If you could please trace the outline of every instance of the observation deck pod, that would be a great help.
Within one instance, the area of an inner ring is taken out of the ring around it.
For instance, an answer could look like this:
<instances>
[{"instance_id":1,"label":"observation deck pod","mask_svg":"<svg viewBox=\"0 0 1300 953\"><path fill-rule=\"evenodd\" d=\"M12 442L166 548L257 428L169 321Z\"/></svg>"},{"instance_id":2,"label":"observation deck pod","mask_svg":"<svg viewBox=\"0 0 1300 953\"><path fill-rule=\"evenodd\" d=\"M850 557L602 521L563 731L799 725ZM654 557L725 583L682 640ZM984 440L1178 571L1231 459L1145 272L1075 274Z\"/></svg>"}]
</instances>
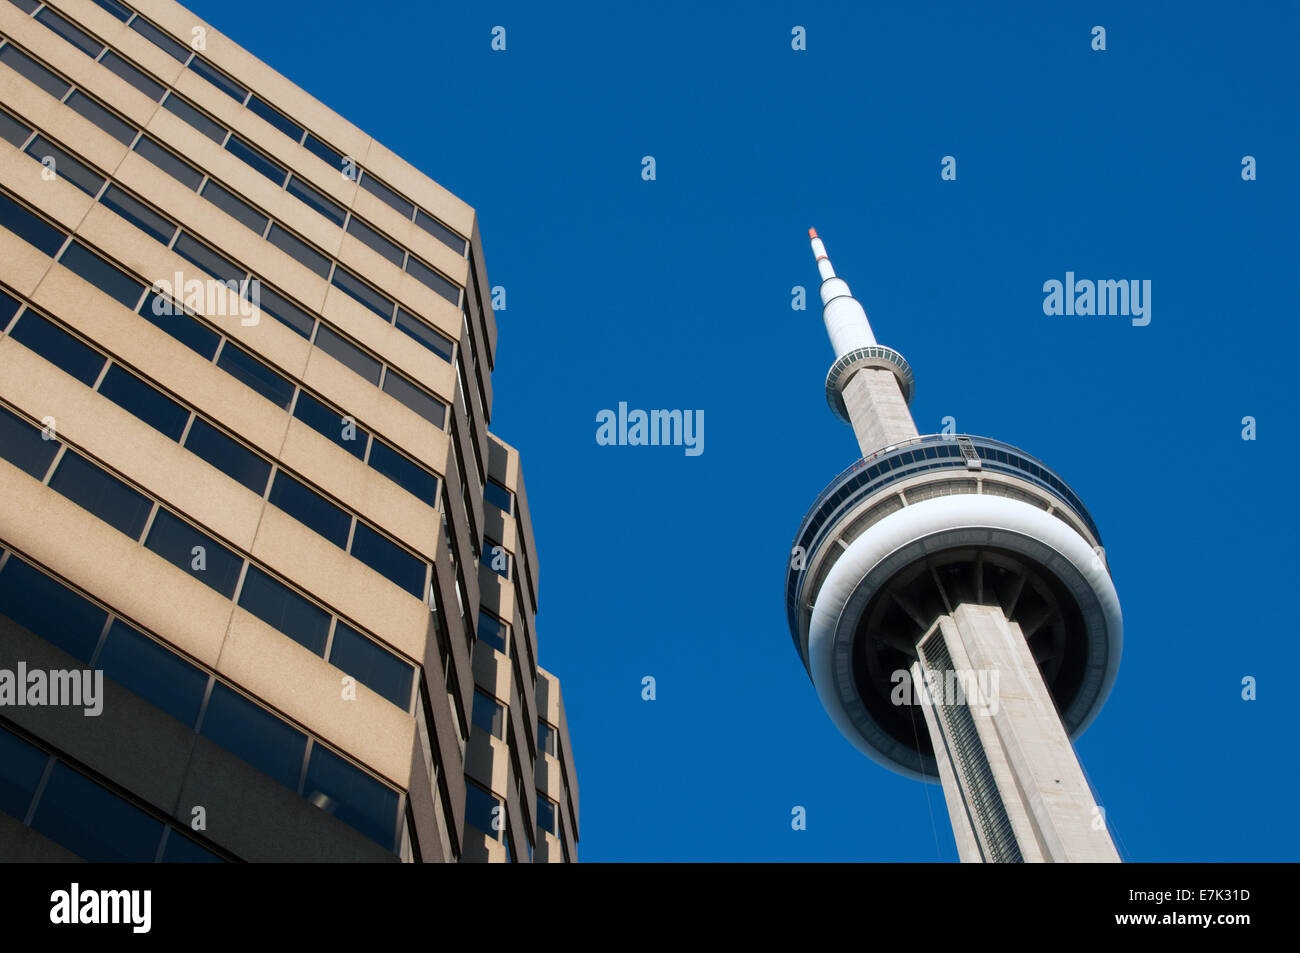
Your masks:
<instances>
[{"instance_id":1,"label":"observation deck pod","mask_svg":"<svg viewBox=\"0 0 1300 953\"><path fill-rule=\"evenodd\" d=\"M1078 737L1098 714L1116 678L1122 647L1122 615L1095 523L1075 491L1044 464L1009 444L973 435L926 435L891 446L854 463L823 490L800 524L787 568L786 603L791 636L826 710L842 733L870 758L902 775L936 781L937 765L918 698L897 703L899 676L917 657L916 644L940 615L952 613L961 602L997 606L1022 630L1070 739Z\"/></svg>"}]
</instances>

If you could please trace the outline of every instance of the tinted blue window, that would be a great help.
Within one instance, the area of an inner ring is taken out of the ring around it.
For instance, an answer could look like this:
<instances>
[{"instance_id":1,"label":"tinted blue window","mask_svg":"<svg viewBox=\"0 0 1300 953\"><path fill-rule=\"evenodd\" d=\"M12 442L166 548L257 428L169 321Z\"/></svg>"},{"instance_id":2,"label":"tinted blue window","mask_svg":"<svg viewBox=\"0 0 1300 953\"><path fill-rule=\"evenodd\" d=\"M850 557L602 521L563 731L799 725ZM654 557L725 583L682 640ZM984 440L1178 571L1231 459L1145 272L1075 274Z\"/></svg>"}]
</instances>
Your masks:
<instances>
[{"instance_id":1,"label":"tinted blue window","mask_svg":"<svg viewBox=\"0 0 1300 953\"><path fill-rule=\"evenodd\" d=\"M40 6L40 0L11 0L11 2L24 12L30 14Z\"/></svg>"},{"instance_id":2,"label":"tinted blue window","mask_svg":"<svg viewBox=\"0 0 1300 953\"><path fill-rule=\"evenodd\" d=\"M466 785L466 799L465 818L467 823L471 824L481 832L495 839L500 840L500 829L504 827L506 821L504 808L495 796L472 782Z\"/></svg>"},{"instance_id":3,"label":"tinted blue window","mask_svg":"<svg viewBox=\"0 0 1300 953\"><path fill-rule=\"evenodd\" d=\"M191 53L190 48L179 42L141 18L137 17L130 23L130 27L183 64L189 57Z\"/></svg>"},{"instance_id":4,"label":"tinted blue window","mask_svg":"<svg viewBox=\"0 0 1300 953\"><path fill-rule=\"evenodd\" d=\"M489 478L484 487L484 499L508 515L512 513L512 493Z\"/></svg>"},{"instance_id":5,"label":"tinted blue window","mask_svg":"<svg viewBox=\"0 0 1300 953\"><path fill-rule=\"evenodd\" d=\"M64 251L59 260L61 264L115 299L129 309L135 310L146 287L74 239Z\"/></svg>"},{"instance_id":6,"label":"tinted blue window","mask_svg":"<svg viewBox=\"0 0 1300 953\"><path fill-rule=\"evenodd\" d=\"M152 501L98 467L76 454L69 452L64 454L49 482L51 488L135 540L139 539L152 506Z\"/></svg>"},{"instance_id":7,"label":"tinted blue window","mask_svg":"<svg viewBox=\"0 0 1300 953\"><path fill-rule=\"evenodd\" d=\"M287 187L287 191L311 207L320 214L338 225L342 225L345 217L345 212L340 206L317 190L295 176L291 176Z\"/></svg>"},{"instance_id":8,"label":"tinted blue window","mask_svg":"<svg viewBox=\"0 0 1300 953\"><path fill-rule=\"evenodd\" d=\"M447 362L451 362L453 354L453 343L440 333L434 330L418 318L398 306L395 326Z\"/></svg>"},{"instance_id":9,"label":"tinted blue window","mask_svg":"<svg viewBox=\"0 0 1300 953\"><path fill-rule=\"evenodd\" d=\"M497 738L504 738L504 710L503 705L477 689L474 693L471 717L472 723Z\"/></svg>"},{"instance_id":10,"label":"tinted blue window","mask_svg":"<svg viewBox=\"0 0 1300 953\"><path fill-rule=\"evenodd\" d=\"M70 86L50 71L11 45L6 45L0 52L0 61L14 70L54 97L60 99L68 92Z\"/></svg>"},{"instance_id":11,"label":"tinted blue window","mask_svg":"<svg viewBox=\"0 0 1300 953\"><path fill-rule=\"evenodd\" d=\"M510 554L499 544L485 537L483 543L483 561L502 578L509 579Z\"/></svg>"},{"instance_id":12,"label":"tinted blue window","mask_svg":"<svg viewBox=\"0 0 1300 953\"><path fill-rule=\"evenodd\" d=\"M36 160L50 167L49 160L53 160L52 170L59 177L64 179L91 196L96 195L105 182L104 178L76 159L39 135L34 138L25 151Z\"/></svg>"},{"instance_id":13,"label":"tinted blue window","mask_svg":"<svg viewBox=\"0 0 1300 953\"><path fill-rule=\"evenodd\" d=\"M314 744L309 761L303 796L322 809L361 832L387 850L395 849L398 797L397 793L319 744Z\"/></svg>"},{"instance_id":14,"label":"tinted blue window","mask_svg":"<svg viewBox=\"0 0 1300 953\"><path fill-rule=\"evenodd\" d=\"M343 155L332 148L313 135L309 133L302 145L333 168L336 172L343 173Z\"/></svg>"},{"instance_id":15,"label":"tinted blue window","mask_svg":"<svg viewBox=\"0 0 1300 953\"><path fill-rule=\"evenodd\" d=\"M413 204L402 198L386 186L374 179L368 173L363 173L360 184L364 188L409 219L413 216L414 209Z\"/></svg>"},{"instance_id":16,"label":"tinted blue window","mask_svg":"<svg viewBox=\"0 0 1300 953\"><path fill-rule=\"evenodd\" d=\"M368 355L323 324L317 328L315 345L373 384L379 384L381 368L380 362Z\"/></svg>"},{"instance_id":17,"label":"tinted blue window","mask_svg":"<svg viewBox=\"0 0 1300 953\"><path fill-rule=\"evenodd\" d=\"M426 564L383 536L358 521L353 537L351 554L377 572L418 598L423 598L426 582Z\"/></svg>"},{"instance_id":18,"label":"tinted blue window","mask_svg":"<svg viewBox=\"0 0 1300 953\"><path fill-rule=\"evenodd\" d=\"M340 621L336 624L329 659L332 664L402 709L407 711L410 701L414 670L410 665Z\"/></svg>"},{"instance_id":19,"label":"tinted blue window","mask_svg":"<svg viewBox=\"0 0 1300 953\"><path fill-rule=\"evenodd\" d=\"M104 366L106 358L42 317L28 309L18 320L8 335L88 386L92 386Z\"/></svg>"},{"instance_id":20,"label":"tinted blue window","mask_svg":"<svg viewBox=\"0 0 1300 953\"><path fill-rule=\"evenodd\" d=\"M238 348L227 342L218 360L218 366L281 408L287 409L293 394L294 385L260 361Z\"/></svg>"},{"instance_id":21,"label":"tinted blue window","mask_svg":"<svg viewBox=\"0 0 1300 953\"><path fill-rule=\"evenodd\" d=\"M347 431L353 439L348 439L342 417L306 393L300 392L294 408L294 416L359 459L364 455L368 435L364 429L354 426Z\"/></svg>"},{"instance_id":22,"label":"tinted blue window","mask_svg":"<svg viewBox=\"0 0 1300 953\"><path fill-rule=\"evenodd\" d=\"M105 676L176 719L189 728L195 727L209 675L120 620L113 621L96 663L97 668L102 669Z\"/></svg>"},{"instance_id":23,"label":"tinted blue window","mask_svg":"<svg viewBox=\"0 0 1300 953\"><path fill-rule=\"evenodd\" d=\"M272 465L205 421L196 417L185 439L185 448L259 495L264 492Z\"/></svg>"},{"instance_id":24,"label":"tinted blue window","mask_svg":"<svg viewBox=\"0 0 1300 953\"><path fill-rule=\"evenodd\" d=\"M47 753L31 745L24 740L0 727L0 811L20 820L24 820L36 787L48 761Z\"/></svg>"},{"instance_id":25,"label":"tinted blue window","mask_svg":"<svg viewBox=\"0 0 1300 953\"><path fill-rule=\"evenodd\" d=\"M103 50L104 46L84 31L56 13L51 8L47 7L38 14L35 19L76 47L94 59Z\"/></svg>"},{"instance_id":26,"label":"tinted blue window","mask_svg":"<svg viewBox=\"0 0 1300 953\"><path fill-rule=\"evenodd\" d=\"M419 209L416 209L415 223L420 227L441 241L458 254L464 256L467 244L464 239Z\"/></svg>"},{"instance_id":27,"label":"tinted blue window","mask_svg":"<svg viewBox=\"0 0 1300 953\"><path fill-rule=\"evenodd\" d=\"M98 389L101 394L173 440L179 441L189 418L190 411L170 399L119 366L113 365L109 369Z\"/></svg>"},{"instance_id":28,"label":"tinted blue window","mask_svg":"<svg viewBox=\"0 0 1300 953\"><path fill-rule=\"evenodd\" d=\"M0 111L0 137L8 141L16 147L21 147L31 133L32 129L20 122L5 112Z\"/></svg>"},{"instance_id":29,"label":"tinted blue window","mask_svg":"<svg viewBox=\"0 0 1300 953\"><path fill-rule=\"evenodd\" d=\"M441 429L445 426L446 406L390 368L384 379L383 390Z\"/></svg>"},{"instance_id":30,"label":"tinted blue window","mask_svg":"<svg viewBox=\"0 0 1300 953\"><path fill-rule=\"evenodd\" d=\"M42 431L0 406L0 456L39 481L43 478L60 444L56 441L44 439Z\"/></svg>"},{"instance_id":31,"label":"tinted blue window","mask_svg":"<svg viewBox=\"0 0 1300 953\"><path fill-rule=\"evenodd\" d=\"M212 276L222 281L242 281L246 275L246 271L193 237L186 232L182 232L173 247L174 251Z\"/></svg>"},{"instance_id":32,"label":"tinted blue window","mask_svg":"<svg viewBox=\"0 0 1300 953\"><path fill-rule=\"evenodd\" d=\"M432 475L380 441L375 439L372 443L368 462L370 466L406 490L432 507L437 507L438 478Z\"/></svg>"},{"instance_id":33,"label":"tinted blue window","mask_svg":"<svg viewBox=\"0 0 1300 953\"><path fill-rule=\"evenodd\" d=\"M169 94L163 105L167 109L187 123L218 144L223 142L227 133L226 129L184 101L180 99L174 94Z\"/></svg>"},{"instance_id":34,"label":"tinted blue window","mask_svg":"<svg viewBox=\"0 0 1300 953\"><path fill-rule=\"evenodd\" d=\"M0 573L0 613L79 660L87 664L92 656L107 618L107 612L91 603L59 582L37 570L12 553Z\"/></svg>"},{"instance_id":35,"label":"tinted blue window","mask_svg":"<svg viewBox=\"0 0 1300 953\"><path fill-rule=\"evenodd\" d=\"M354 216L348 223L347 231L375 251L401 269L405 256L404 251L391 241L383 236Z\"/></svg>"},{"instance_id":36,"label":"tinted blue window","mask_svg":"<svg viewBox=\"0 0 1300 953\"><path fill-rule=\"evenodd\" d=\"M383 296L362 282L341 266L334 268L332 284L360 303L388 321L392 319L393 311L393 303Z\"/></svg>"},{"instance_id":37,"label":"tinted blue window","mask_svg":"<svg viewBox=\"0 0 1300 953\"><path fill-rule=\"evenodd\" d=\"M63 242L65 236L62 232L50 225L4 194L0 192L0 226L4 227L48 256L53 257Z\"/></svg>"},{"instance_id":38,"label":"tinted blue window","mask_svg":"<svg viewBox=\"0 0 1300 953\"><path fill-rule=\"evenodd\" d=\"M544 830L557 835L555 804L543 795L537 795L537 808L538 826Z\"/></svg>"},{"instance_id":39,"label":"tinted blue window","mask_svg":"<svg viewBox=\"0 0 1300 953\"><path fill-rule=\"evenodd\" d=\"M238 604L245 609L319 656L324 656L330 618L328 613L254 566L250 566L241 589Z\"/></svg>"},{"instance_id":40,"label":"tinted blue window","mask_svg":"<svg viewBox=\"0 0 1300 953\"><path fill-rule=\"evenodd\" d=\"M99 62L155 102L160 100L164 92L164 87L142 72L133 65L124 60L110 49Z\"/></svg>"},{"instance_id":41,"label":"tinted blue window","mask_svg":"<svg viewBox=\"0 0 1300 953\"><path fill-rule=\"evenodd\" d=\"M323 278L328 276L331 263L327 258L281 227L277 224L273 224L268 235L268 240L299 262Z\"/></svg>"},{"instance_id":42,"label":"tinted blue window","mask_svg":"<svg viewBox=\"0 0 1300 953\"><path fill-rule=\"evenodd\" d=\"M162 863L225 863L222 858L181 834L174 827L168 835L168 839L161 859Z\"/></svg>"},{"instance_id":43,"label":"tinted blue window","mask_svg":"<svg viewBox=\"0 0 1300 953\"><path fill-rule=\"evenodd\" d=\"M304 129L274 109L254 94L248 99L247 108L296 142L301 141Z\"/></svg>"},{"instance_id":44,"label":"tinted blue window","mask_svg":"<svg viewBox=\"0 0 1300 953\"><path fill-rule=\"evenodd\" d=\"M202 196L240 222L260 235L265 231L268 221L266 217L213 180L209 180L202 188Z\"/></svg>"},{"instance_id":45,"label":"tinted blue window","mask_svg":"<svg viewBox=\"0 0 1300 953\"><path fill-rule=\"evenodd\" d=\"M237 83L210 66L200 58L196 56L189 62L188 67L228 96L242 104L247 95L248 91Z\"/></svg>"},{"instance_id":46,"label":"tinted blue window","mask_svg":"<svg viewBox=\"0 0 1300 953\"><path fill-rule=\"evenodd\" d=\"M201 734L293 791L298 790L306 739L305 735L219 681L214 685L200 730Z\"/></svg>"},{"instance_id":47,"label":"tinted blue window","mask_svg":"<svg viewBox=\"0 0 1300 953\"><path fill-rule=\"evenodd\" d=\"M453 304L460 304L460 291L459 287L413 257L408 259L406 266L406 271L418 280Z\"/></svg>"},{"instance_id":48,"label":"tinted blue window","mask_svg":"<svg viewBox=\"0 0 1300 953\"><path fill-rule=\"evenodd\" d=\"M269 498L270 502L340 548L345 548L351 520L351 516L285 472L281 471L276 474Z\"/></svg>"},{"instance_id":49,"label":"tinted blue window","mask_svg":"<svg viewBox=\"0 0 1300 953\"><path fill-rule=\"evenodd\" d=\"M78 90L66 100L66 104L95 125L125 145L129 145L136 136L138 130L94 101Z\"/></svg>"},{"instance_id":50,"label":"tinted blue window","mask_svg":"<svg viewBox=\"0 0 1300 953\"><path fill-rule=\"evenodd\" d=\"M309 340L315 323L315 317L286 299L277 292L258 282L259 295L257 303L258 308Z\"/></svg>"},{"instance_id":51,"label":"tinted blue window","mask_svg":"<svg viewBox=\"0 0 1300 953\"><path fill-rule=\"evenodd\" d=\"M166 298L150 292L147 296L139 312L144 318L207 360L211 360L215 353L220 337Z\"/></svg>"},{"instance_id":52,"label":"tinted blue window","mask_svg":"<svg viewBox=\"0 0 1300 953\"><path fill-rule=\"evenodd\" d=\"M161 822L58 761L54 766L32 820L32 828L88 862L151 863L155 858L164 826Z\"/></svg>"},{"instance_id":53,"label":"tinted blue window","mask_svg":"<svg viewBox=\"0 0 1300 953\"><path fill-rule=\"evenodd\" d=\"M233 594L243 560L204 533L196 529L164 509L159 508L145 542L146 547L229 599Z\"/></svg>"},{"instance_id":54,"label":"tinted blue window","mask_svg":"<svg viewBox=\"0 0 1300 953\"><path fill-rule=\"evenodd\" d=\"M122 191L116 185L110 185L100 199L101 203L164 245L169 243L176 230L176 226L166 219Z\"/></svg>"},{"instance_id":55,"label":"tinted blue window","mask_svg":"<svg viewBox=\"0 0 1300 953\"><path fill-rule=\"evenodd\" d=\"M154 165L191 189L197 189L204 175L168 150L148 137L142 137L133 148Z\"/></svg>"},{"instance_id":56,"label":"tinted blue window","mask_svg":"<svg viewBox=\"0 0 1300 953\"><path fill-rule=\"evenodd\" d=\"M487 613L480 611L478 617L478 638L503 654L507 653L506 640L506 631L503 623Z\"/></svg>"},{"instance_id":57,"label":"tinted blue window","mask_svg":"<svg viewBox=\"0 0 1300 953\"><path fill-rule=\"evenodd\" d=\"M280 186L284 185L287 173L275 163L265 157L237 137L232 135L226 145L226 149L255 170Z\"/></svg>"},{"instance_id":58,"label":"tinted blue window","mask_svg":"<svg viewBox=\"0 0 1300 953\"><path fill-rule=\"evenodd\" d=\"M96 4L123 22L129 20L132 12L126 7L115 0L93 0Z\"/></svg>"}]
</instances>

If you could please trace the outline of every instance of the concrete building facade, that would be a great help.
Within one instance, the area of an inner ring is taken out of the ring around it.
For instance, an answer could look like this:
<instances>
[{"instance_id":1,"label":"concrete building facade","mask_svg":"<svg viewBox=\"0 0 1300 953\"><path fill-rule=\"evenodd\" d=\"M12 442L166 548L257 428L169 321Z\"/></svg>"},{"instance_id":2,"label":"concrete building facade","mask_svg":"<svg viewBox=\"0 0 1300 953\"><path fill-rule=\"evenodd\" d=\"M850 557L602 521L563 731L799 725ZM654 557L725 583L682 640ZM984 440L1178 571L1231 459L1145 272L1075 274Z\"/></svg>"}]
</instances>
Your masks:
<instances>
[{"instance_id":1,"label":"concrete building facade","mask_svg":"<svg viewBox=\"0 0 1300 953\"><path fill-rule=\"evenodd\" d=\"M559 681L538 666L538 561L518 452L490 432L497 332L474 209L172 0L0 1L0 511L0 860L576 861L579 799Z\"/></svg>"}]
</instances>

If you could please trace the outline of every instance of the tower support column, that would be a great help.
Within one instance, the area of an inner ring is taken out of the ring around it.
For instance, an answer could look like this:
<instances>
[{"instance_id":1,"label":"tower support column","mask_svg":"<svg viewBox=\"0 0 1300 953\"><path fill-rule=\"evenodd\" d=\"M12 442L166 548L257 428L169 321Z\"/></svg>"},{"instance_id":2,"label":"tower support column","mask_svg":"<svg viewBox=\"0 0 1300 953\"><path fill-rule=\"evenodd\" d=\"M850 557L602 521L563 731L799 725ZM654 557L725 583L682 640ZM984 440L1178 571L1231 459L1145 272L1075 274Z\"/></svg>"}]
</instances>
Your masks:
<instances>
[{"instance_id":1,"label":"tower support column","mask_svg":"<svg viewBox=\"0 0 1300 953\"><path fill-rule=\"evenodd\" d=\"M895 376L891 371L875 367L858 369L843 387L843 397L845 408L864 458L882 449L918 436L918 432Z\"/></svg>"},{"instance_id":2,"label":"tower support column","mask_svg":"<svg viewBox=\"0 0 1300 953\"><path fill-rule=\"evenodd\" d=\"M914 686L925 687L920 696L962 862L1119 862L1119 858L1059 716L1019 625L1007 618L1001 606L962 601L952 613L940 615L918 643L918 659L911 668Z\"/></svg>"}]
</instances>

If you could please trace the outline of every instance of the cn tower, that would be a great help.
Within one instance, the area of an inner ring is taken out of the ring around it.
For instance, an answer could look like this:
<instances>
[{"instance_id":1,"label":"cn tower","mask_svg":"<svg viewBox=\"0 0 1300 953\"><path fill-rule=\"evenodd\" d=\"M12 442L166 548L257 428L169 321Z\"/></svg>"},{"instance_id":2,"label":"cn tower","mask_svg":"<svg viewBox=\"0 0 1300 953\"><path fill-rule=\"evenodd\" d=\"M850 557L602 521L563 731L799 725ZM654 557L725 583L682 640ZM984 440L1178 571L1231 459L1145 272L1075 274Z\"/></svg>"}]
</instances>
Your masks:
<instances>
[{"instance_id":1,"label":"cn tower","mask_svg":"<svg viewBox=\"0 0 1300 953\"><path fill-rule=\"evenodd\" d=\"M899 352L877 343L864 309L834 270L816 230L808 232L822 282L823 319L835 356L824 386L831 411L854 430L862 457L824 488L798 527L786 573L786 607L792 639L825 709L840 732L866 756L896 773L941 784L962 862L1119 862L1117 851L1071 743L1095 719L1114 684L1122 648L1122 614L1096 525L1080 498L1046 465L1019 449L988 437L960 434L919 435L908 407L915 387L912 369Z\"/></svg>"}]
</instances>

